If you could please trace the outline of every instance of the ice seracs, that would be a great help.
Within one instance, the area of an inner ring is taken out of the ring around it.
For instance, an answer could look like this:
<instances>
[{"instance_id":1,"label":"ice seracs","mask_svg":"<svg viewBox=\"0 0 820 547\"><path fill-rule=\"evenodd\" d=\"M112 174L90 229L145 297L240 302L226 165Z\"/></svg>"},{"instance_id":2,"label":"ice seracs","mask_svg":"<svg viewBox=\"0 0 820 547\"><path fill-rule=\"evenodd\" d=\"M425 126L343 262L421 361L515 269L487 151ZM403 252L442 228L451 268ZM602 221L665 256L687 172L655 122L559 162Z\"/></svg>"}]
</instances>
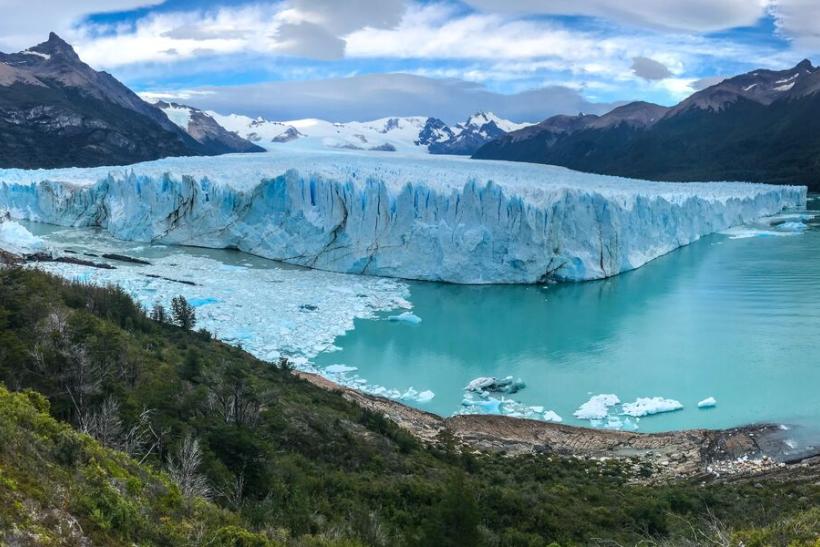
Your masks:
<instances>
[{"instance_id":1,"label":"ice seracs","mask_svg":"<svg viewBox=\"0 0 820 547\"><path fill-rule=\"evenodd\" d=\"M237 249L271 259L328 271L460 283L531 283L605 278L626 271L711 233L805 204L806 187L732 183L657 183L580 173L557 167L434 156L415 157L369 152L345 153L280 151L249 155L233 155L210 158L173 158L118 168L38 170L0 170L0 206L9 210L12 217L62 225L99 226L118 238L135 241Z\"/></svg>"},{"instance_id":2,"label":"ice seracs","mask_svg":"<svg viewBox=\"0 0 820 547\"><path fill-rule=\"evenodd\" d=\"M44 241L40 238L35 236L24 227L16 222L4 219L0 216L0 249L19 255L27 254L45 250L46 246Z\"/></svg>"}]
</instances>

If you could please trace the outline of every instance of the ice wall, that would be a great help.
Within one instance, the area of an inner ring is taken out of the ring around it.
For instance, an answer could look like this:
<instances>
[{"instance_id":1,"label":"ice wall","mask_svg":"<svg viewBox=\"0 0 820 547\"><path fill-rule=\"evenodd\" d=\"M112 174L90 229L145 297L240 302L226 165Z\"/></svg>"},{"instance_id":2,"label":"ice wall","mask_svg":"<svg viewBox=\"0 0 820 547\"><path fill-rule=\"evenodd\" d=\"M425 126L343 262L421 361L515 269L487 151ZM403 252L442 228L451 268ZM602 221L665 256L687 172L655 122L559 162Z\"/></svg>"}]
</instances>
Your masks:
<instances>
[{"instance_id":1,"label":"ice wall","mask_svg":"<svg viewBox=\"0 0 820 547\"><path fill-rule=\"evenodd\" d=\"M268 153L258 157L177 158L119 168L24 171L0 169L0 208L8 209L12 217L70 226L100 226L119 239L238 249L264 257L324 270L459 283L531 283L549 280L584 280L608 277L638 266L705 235L805 204L806 187L732 183L654 183L577 173L558 167L446 158L386 158L382 156Z\"/></svg>"}]
</instances>

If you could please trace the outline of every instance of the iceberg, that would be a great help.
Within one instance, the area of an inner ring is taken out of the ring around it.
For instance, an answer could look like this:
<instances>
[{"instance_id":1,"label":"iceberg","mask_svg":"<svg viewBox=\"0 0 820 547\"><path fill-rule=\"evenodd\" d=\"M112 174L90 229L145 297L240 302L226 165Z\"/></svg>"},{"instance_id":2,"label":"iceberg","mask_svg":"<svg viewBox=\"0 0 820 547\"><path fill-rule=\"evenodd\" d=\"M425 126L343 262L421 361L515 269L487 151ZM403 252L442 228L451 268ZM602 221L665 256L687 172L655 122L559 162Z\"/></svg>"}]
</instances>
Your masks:
<instances>
[{"instance_id":1,"label":"iceberg","mask_svg":"<svg viewBox=\"0 0 820 547\"><path fill-rule=\"evenodd\" d=\"M482 393L483 392L494 392L514 394L527 386L520 378L514 379L511 375L500 379L495 377L479 377L472 380L464 387L465 391Z\"/></svg>"},{"instance_id":2,"label":"iceberg","mask_svg":"<svg viewBox=\"0 0 820 547\"><path fill-rule=\"evenodd\" d=\"M260 154L194 158L171 158L124 167L79 168L44 170L0 169L0 208L7 209L12 217L60 225L100 227L121 240L235 249L283 262L328 271L458 283L536 283L601 279L629 270L704 236L806 204L806 187L737 183L660 183L581 173L553 166L436 156L390 155L374 152L279 151Z\"/></svg>"},{"instance_id":3,"label":"iceberg","mask_svg":"<svg viewBox=\"0 0 820 547\"><path fill-rule=\"evenodd\" d=\"M5 250L14 254L24 254L46 250L45 242L40 238L35 236L24 227L18 223L13 221L4 221L0 218L0 249Z\"/></svg>"},{"instance_id":4,"label":"iceberg","mask_svg":"<svg viewBox=\"0 0 820 547\"><path fill-rule=\"evenodd\" d=\"M400 314L388 316L388 321L399 322L404 322L414 324L418 324L422 322L421 318L411 312L407 311Z\"/></svg>"},{"instance_id":5,"label":"iceberg","mask_svg":"<svg viewBox=\"0 0 820 547\"><path fill-rule=\"evenodd\" d=\"M666 412L670 412L683 409L683 405L678 401L661 397L640 397L631 403L624 403L622 406L622 413L627 416L640 417Z\"/></svg>"},{"instance_id":6,"label":"iceberg","mask_svg":"<svg viewBox=\"0 0 820 547\"><path fill-rule=\"evenodd\" d=\"M582 420L600 420L607 417L610 407L620 404L620 399L615 394L599 394L591 397L587 402L582 404L574 413L575 417Z\"/></svg>"},{"instance_id":7,"label":"iceberg","mask_svg":"<svg viewBox=\"0 0 820 547\"><path fill-rule=\"evenodd\" d=\"M717 402L715 398L710 396L702 400L697 403L698 408L711 408L716 406Z\"/></svg>"}]
</instances>

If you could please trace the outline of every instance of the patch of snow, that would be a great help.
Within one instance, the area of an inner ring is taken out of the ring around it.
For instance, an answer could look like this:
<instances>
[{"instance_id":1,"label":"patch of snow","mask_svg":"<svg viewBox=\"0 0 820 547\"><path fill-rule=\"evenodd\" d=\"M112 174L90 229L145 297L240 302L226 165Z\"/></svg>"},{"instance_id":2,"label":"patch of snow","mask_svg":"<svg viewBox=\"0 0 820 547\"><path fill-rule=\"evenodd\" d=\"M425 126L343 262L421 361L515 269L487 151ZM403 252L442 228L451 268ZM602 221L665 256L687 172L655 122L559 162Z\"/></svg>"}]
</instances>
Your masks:
<instances>
[{"instance_id":1,"label":"patch of snow","mask_svg":"<svg viewBox=\"0 0 820 547\"><path fill-rule=\"evenodd\" d=\"M754 83L750 85L744 87L743 90L747 92L751 90L757 86L758 84L759 83Z\"/></svg>"},{"instance_id":2,"label":"patch of snow","mask_svg":"<svg viewBox=\"0 0 820 547\"><path fill-rule=\"evenodd\" d=\"M637 398L633 403L624 403L622 406L622 413L628 416L636 417L640 417L679 410L683 409L683 405L678 401L661 397L646 397L642 398Z\"/></svg>"},{"instance_id":3,"label":"patch of snow","mask_svg":"<svg viewBox=\"0 0 820 547\"><path fill-rule=\"evenodd\" d=\"M573 413L576 418L583 420L600 420L606 418L609 412L609 408L614 406L620 403L620 399L615 394L599 394L591 397L587 402L583 404Z\"/></svg>"},{"instance_id":4,"label":"patch of snow","mask_svg":"<svg viewBox=\"0 0 820 547\"><path fill-rule=\"evenodd\" d=\"M174 105L170 105L166 108L161 109L174 124L187 131L192 115L191 108Z\"/></svg>"},{"instance_id":5,"label":"patch of snow","mask_svg":"<svg viewBox=\"0 0 820 547\"><path fill-rule=\"evenodd\" d=\"M773 89L776 91L783 92L791 90L794 86L796 82L792 82L790 83L778 86L777 86Z\"/></svg>"},{"instance_id":6,"label":"patch of snow","mask_svg":"<svg viewBox=\"0 0 820 547\"><path fill-rule=\"evenodd\" d=\"M798 72L787 78L779 80L774 83L779 84L784 84L790 82L792 82L797 79L800 75L800 73Z\"/></svg>"},{"instance_id":7,"label":"patch of snow","mask_svg":"<svg viewBox=\"0 0 820 547\"><path fill-rule=\"evenodd\" d=\"M47 60L51 59L51 55L49 54L44 53L28 49L20 52L21 54L37 56Z\"/></svg>"},{"instance_id":8,"label":"patch of snow","mask_svg":"<svg viewBox=\"0 0 820 547\"><path fill-rule=\"evenodd\" d=\"M698 402L697 405L698 408L708 408L715 407L717 403L716 399L714 397L710 396Z\"/></svg>"}]
</instances>

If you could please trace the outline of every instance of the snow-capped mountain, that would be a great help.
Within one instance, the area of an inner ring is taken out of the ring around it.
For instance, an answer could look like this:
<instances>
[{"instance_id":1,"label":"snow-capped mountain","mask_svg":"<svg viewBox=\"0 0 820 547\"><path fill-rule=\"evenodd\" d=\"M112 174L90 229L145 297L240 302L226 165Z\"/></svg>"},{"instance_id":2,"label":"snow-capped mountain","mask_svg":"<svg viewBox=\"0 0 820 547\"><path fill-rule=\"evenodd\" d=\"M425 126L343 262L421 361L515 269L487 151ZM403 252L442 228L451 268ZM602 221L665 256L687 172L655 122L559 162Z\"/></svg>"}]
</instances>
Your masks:
<instances>
[{"instance_id":1,"label":"snow-capped mountain","mask_svg":"<svg viewBox=\"0 0 820 547\"><path fill-rule=\"evenodd\" d=\"M527 126L502 119L490 113L476 113L465 122L450 126L438 118L426 117L393 117L364 122L336 123L313 118L288 121L273 121L234 114L224 115L214 112L206 113L223 127L260 146L268 148L285 144L302 149L341 149L383 151L396 151L407 153L461 154L468 155L487 142L506 133Z\"/></svg>"},{"instance_id":2,"label":"snow-capped mountain","mask_svg":"<svg viewBox=\"0 0 820 547\"><path fill-rule=\"evenodd\" d=\"M524 128L531 124L518 124L498 117L491 113L482 112L472 115L466 122L458 124L451 130L452 135L449 139L432 142L428 148L431 153L444 154L471 155L485 144L512 131Z\"/></svg>"},{"instance_id":3,"label":"snow-capped mountain","mask_svg":"<svg viewBox=\"0 0 820 547\"><path fill-rule=\"evenodd\" d=\"M159 101L154 105L165 113L169 120L189 134L196 141L205 146L209 153L217 154L241 152L265 152L264 148L258 146L223 127L208 114L196 108L181 104Z\"/></svg>"}]
</instances>

